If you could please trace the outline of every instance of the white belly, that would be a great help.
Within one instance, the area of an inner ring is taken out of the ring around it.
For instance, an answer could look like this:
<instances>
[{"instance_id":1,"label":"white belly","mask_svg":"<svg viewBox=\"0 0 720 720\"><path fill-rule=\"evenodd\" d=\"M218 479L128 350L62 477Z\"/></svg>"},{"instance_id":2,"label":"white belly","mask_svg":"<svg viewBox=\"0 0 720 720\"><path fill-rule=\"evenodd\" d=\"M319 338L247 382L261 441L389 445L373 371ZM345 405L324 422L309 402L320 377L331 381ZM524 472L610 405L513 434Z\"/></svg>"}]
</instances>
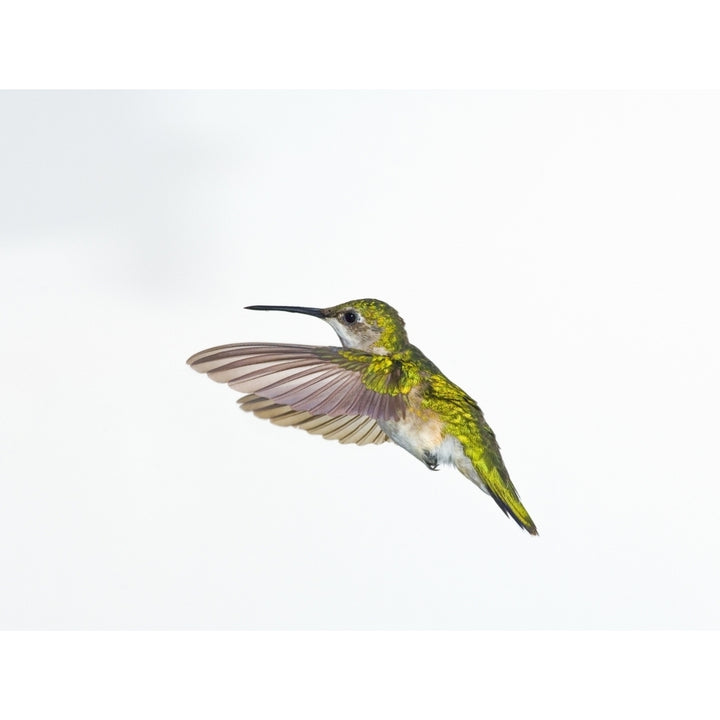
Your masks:
<instances>
[{"instance_id":1,"label":"white belly","mask_svg":"<svg viewBox=\"0 0 720 720\"><path fill-rule=\"evenodd\" d=\"M392 441L426 464L429 457L433 457L436 464L449 464L454 466L464 475L487 493L485 485L465 453L462 444L454 435L442 433L440 423L421 419L417 416L410 414L401 420L383 421L378 421L379 425Z\"/></svg>"}]
</instances>

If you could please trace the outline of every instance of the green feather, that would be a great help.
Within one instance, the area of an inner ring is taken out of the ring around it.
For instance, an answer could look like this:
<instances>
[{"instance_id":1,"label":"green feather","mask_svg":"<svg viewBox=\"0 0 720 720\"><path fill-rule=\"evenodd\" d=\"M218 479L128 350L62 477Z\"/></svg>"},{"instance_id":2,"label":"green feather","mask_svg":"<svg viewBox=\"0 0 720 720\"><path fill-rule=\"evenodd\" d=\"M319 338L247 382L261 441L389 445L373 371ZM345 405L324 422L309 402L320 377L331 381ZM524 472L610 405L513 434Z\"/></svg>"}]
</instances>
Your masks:
<instances>
[{"instance_id":1,"label":"green feather","mask_svg":"<svg viewBox=\"0 0 720 720\"><path fill-rule=\"evenodd\" d=\"M539 534L535 524L522 503L506 469L494 432L487 423L480 408L474 400L459 387L446 378L436 366L416 347L409 345L403 351L388 355L374 355L350 349L342 349L339 353L348 367L361 371L365 386L379 393L408 395L413 388L418 387L422 407L437 413L444 423L445 433L456 437L488 492L505 514L511 517L523 528L533 535Z\"/></svg>"}]
</instances>

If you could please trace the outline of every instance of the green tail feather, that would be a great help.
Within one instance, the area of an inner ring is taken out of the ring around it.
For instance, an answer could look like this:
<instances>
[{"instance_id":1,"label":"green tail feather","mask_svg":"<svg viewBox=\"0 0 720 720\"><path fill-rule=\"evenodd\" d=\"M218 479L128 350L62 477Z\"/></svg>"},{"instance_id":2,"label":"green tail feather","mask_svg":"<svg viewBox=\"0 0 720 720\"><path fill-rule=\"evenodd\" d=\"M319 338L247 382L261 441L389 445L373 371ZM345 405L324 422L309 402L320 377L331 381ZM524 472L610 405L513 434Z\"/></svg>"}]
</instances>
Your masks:
<instances>
[{"instance_id":1,"label":"green tail feather","mask_svg":"<svg viewBox=\"0 0 720 720\"><path fill-rule=\"evenodd\" d=\"M520 500L509 478L504 482L500 482L494 477L495 473L492 470L489 475L492 479L488 480L487 476L483 478L486 487L489 493L504 513L513 519L522 528L532 535L538 535L538 531L534 522Z\"/></svg>"},{"instance_id":2,"label":"green tail feather","mask_svg":"<svg viewBox=\"0 0 720 720\"><path fill-rule=\"evenodd\" d=\"M479 408L471 399L464 412L456 413L446 425L449 432L457 437L463 447L464 451L472 466L472 471L468 468L458 467L468 478L487 492L507 516L511 517L518 525L532 535L538 535L537 527L522 503L505 467L495 435L485 420Z\"/></svg>"},{"instance_id":3,"label":"green tail feather","mask_svg":"<svg viewBox=\"0 0 720 720\"><path fill-rule=\"evenodd\" d=\"M537 528L521 501L505 467L495 435L485 420L482 412L476 402L460 388L449 380L418 350L413 349L423 364L423 368L427 373L422 406L437 413L444 421L445 432L457 438L463 448L464 452L472 467L458 465L458 469L472 481L488 492L505 514L512 518L522 528L532 535L538 535Z\"/></svg>"},{"instance_id":4,"label":"green tail feather","mask_svg":"<svg viewBox=\"0 0 720 720\"><path fill-rule=\"evenodd\" d=\"M485 489L507 516L511 517L518 525L532 535L538 535L537 527L522 503L505 467L493 430L483 420L479 423L480 437L480 443L463 444L467 455L480 478Z\"/></svg>"}]
</instances>

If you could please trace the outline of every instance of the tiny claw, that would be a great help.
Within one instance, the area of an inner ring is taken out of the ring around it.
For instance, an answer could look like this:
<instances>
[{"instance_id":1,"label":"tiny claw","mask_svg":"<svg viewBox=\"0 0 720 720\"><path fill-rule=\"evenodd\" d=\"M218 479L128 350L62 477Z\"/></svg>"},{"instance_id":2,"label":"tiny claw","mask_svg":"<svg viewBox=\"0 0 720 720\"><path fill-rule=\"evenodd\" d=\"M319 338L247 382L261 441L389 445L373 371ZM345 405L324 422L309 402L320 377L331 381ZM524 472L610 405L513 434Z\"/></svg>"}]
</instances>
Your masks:
<instances>
[{"instance_id":1,"label":"tiny claw","mask_svg":"<svg viewBox=\"0 0 720 720\"><path fill-rule=\"evenodd\" d=\"M436 471L438 470L438 461L436 455L428 451L424 451L423 456L423 461L427 467L431 470Z\"/></svg>"}]
</instances>

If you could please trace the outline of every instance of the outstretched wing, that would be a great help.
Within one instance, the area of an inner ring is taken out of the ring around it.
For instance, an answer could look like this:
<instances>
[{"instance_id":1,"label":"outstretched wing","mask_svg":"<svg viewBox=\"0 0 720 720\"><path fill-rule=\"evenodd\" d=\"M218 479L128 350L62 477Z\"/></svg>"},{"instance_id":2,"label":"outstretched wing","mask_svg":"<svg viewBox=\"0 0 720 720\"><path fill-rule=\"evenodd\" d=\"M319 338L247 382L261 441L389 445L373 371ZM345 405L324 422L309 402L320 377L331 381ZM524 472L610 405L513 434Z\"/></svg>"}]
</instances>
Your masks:
<instances>
[{"instance_id":1,"label":"outstretched wing","mask_svg":"<svg viewBox=\"0 0 720 720\"><path fill-rule=\"evenodd\" d=\"M363 373L367 368L367 362L350 359L340 354L341 348L265 343L244 343L215 347L193 355L187 362L198 372L207 373L211 379L227 384L236 391L250 394L239 400L241 407L280 425L292 425L340 442L364 444L383 442L388 439L377 424L378 420L399 418L404 411L405 401L402 396L370 390L363 382Z\"/></svg>"}]
</instances>

